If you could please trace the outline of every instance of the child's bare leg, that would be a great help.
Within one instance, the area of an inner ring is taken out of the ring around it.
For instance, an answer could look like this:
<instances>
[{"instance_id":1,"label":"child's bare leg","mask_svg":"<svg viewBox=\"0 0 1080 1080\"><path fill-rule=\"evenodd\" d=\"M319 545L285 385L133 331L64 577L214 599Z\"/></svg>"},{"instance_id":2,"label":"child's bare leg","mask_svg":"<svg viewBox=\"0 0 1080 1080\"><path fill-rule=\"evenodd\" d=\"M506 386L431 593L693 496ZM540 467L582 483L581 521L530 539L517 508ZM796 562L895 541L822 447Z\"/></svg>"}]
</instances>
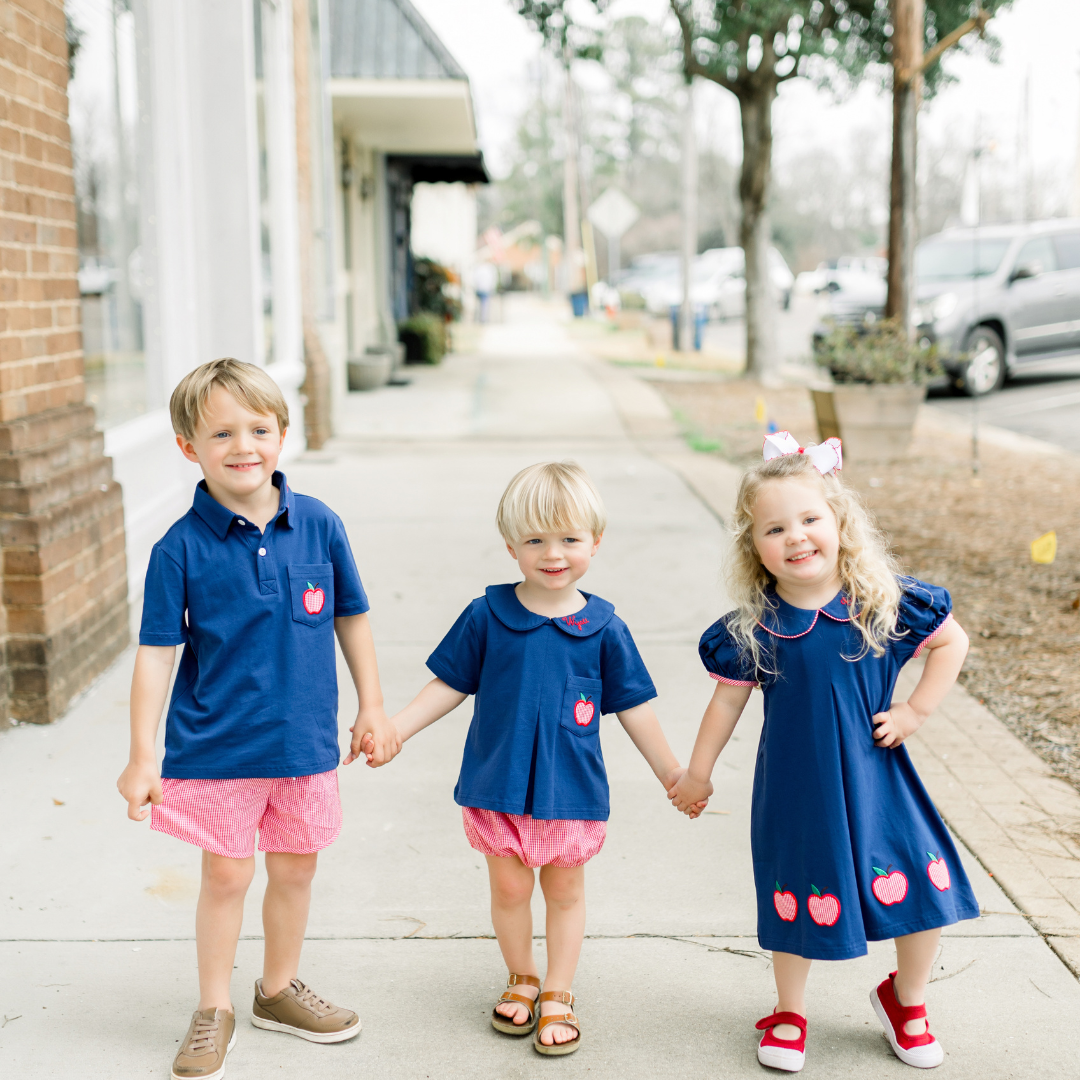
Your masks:
<instances>
[{"instance_id":1,"label":"child's bare leg","mask_svg":"<svg viewBox=\"0 0 1080 1080\"><path fill-rule=\"evenodd\" d=\"M316 870L317 854L299 854L267 852L265 858L268 881L263 903L263 922L265 941L262 992L265 997L272 997L279 993L296 977L309 913L312 880Z\"/></svg>"},{"instance_id":2,"label":"child's bare leg","mask_svg":"<svg viewBox=\"0 0 1080 1080\"><path fill-rule=\"evenodd\" d=\"M540 870L540 882L546 901L546 925L547 969L544 981L544 991L562 991L571 989L583 942L586 910L584 894L584 866L564 868L547 865ZM540 1036L542 1042L547 1045L572 1041L577 1035L576 1030L565 1024L550 1024ZM542 1002L541 1015L561 1014L569 1011L568 1006L558 1002Z\"/></svg>"},{"instance_id":3,"label":"child's bare leg","mask_svg":"<svg viewBox=\"0 0 1080 1080\"><path fill-rule=\"evenodd\" d=\"M902 1006L909 1007L925 1004L925 992L939 947L941 930L937 928L894 938L897 956L897 974L894 981L894 989L897 999ZM927 1022L924 1018L906 1022L904 1028L906 1035L915 1036L927 1031Z\"/></svg>"},{"instance_id":4,"label":"child's bare leg","mask_svg":"<svg viewBox=\"0 0 1080 1080\"><path fill-rule=\"evenodd\" d=\"M805 988L812 961L797 955L774 951L772 955L775 981L778 997L776 1012L793 1012L801 1016L806 1017ZM797 1040L801 1035L800 1029L791 1024L779 1024L772 1031L776 1038L786 1040Z\"/></svg>"},{"instance_id":5,"label":"child's bare leg","mask_svg":"<svg viewBox=\"0 0 1080 1080\"><path fill-rule=\"evenodd\" d=\"M487 856L491 894L491 913L494 930L505 962L510 973L537 976L538 972L533 954L531 899L535 881L534 872L516 857L499 857ZM524 1006L514 1002L505 1002L496 1007L499 1013L518 1024L525 1024L528 1020L528 1012ZM512 992L535 998L539 991L533 987L523 984L514 987Z\"/></svg>"},{"instance_id":6,"label":"child's bare leg","mask_svg":"<svg viewBox=\"0 0 1080 1080\"><path fill-rule=\"evenodd\" d=\"M196 911L196 934L200 996L199 1009L232 1009L230 987L236 949L242 923L244 899L255 870L255 858L233 859L203 851L201 888Z\"/></svg>"}]
</instances>

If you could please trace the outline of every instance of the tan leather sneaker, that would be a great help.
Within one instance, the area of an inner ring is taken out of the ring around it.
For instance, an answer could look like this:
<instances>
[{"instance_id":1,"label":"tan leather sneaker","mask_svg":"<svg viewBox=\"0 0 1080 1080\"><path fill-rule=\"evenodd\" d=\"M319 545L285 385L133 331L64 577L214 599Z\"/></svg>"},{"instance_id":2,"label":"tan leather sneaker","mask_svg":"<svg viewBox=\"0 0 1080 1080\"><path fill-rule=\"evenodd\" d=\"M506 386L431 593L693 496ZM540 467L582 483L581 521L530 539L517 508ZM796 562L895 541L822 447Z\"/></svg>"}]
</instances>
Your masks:
<instances>
[{"instance_id":1,"label":"tan leather sneaker","mask_svg":"<svg viewBox=\"0 0 1080 1080\"><path fill-rule=\"evenodd\" d=\"M259 1028L289 1033L316 1043L334 1043L351 1039L360 1033L361 1021L357 1014L347 1009L339 1008L316 994L298 979L293 979L288 987L276 995L268 998L263 996L261 979L256 982L252 1018L252 1023Z\"/></svg>"},{"instance_id":2,"label":"tan leather sneaker","mask_svg":"<svg viewBox=\"0 0 1080 1080\"><path fill-rule=\"evenodd\" d=\"M183 1043L174 1060L172 1067L172 1080L217 1080L225 1076L225 1060L235 1041L235 1016L232 1011L210 1009L195 1012Z\"/></svg>"}]
</instances>

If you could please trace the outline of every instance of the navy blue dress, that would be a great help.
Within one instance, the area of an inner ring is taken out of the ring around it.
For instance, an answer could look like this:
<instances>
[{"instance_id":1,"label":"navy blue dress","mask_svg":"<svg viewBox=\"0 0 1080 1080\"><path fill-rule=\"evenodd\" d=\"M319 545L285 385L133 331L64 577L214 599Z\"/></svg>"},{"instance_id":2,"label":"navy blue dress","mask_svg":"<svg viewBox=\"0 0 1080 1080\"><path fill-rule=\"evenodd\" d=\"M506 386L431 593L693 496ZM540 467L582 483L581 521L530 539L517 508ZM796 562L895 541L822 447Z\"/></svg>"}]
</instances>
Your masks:
<instances>
[{"instance_id":1,"label":"navy blue dress","mask_svg":"<svg viewBox=\"0 0 1080 1080\"><path fill-rule=\"evenodd\" d=\"M798 609L772 594L773 611L767 611L757 632L771 671L755 670L721 618L702 635L699 651L706 668L719 682L760 686L764 694L764 720L754 777L751 830L760 947L817 959L839 960L865 955L867 941L883 940L978 917L979 909L949 833L920 780L905 747L884 750L874 745L872 715L889 709L899 671L950 619L951 599L945 590L905 577L896 634L881 657L863 651L861 636L848 620L848 599L841 593L819 610Z\"/></svg>"}]
</instances>

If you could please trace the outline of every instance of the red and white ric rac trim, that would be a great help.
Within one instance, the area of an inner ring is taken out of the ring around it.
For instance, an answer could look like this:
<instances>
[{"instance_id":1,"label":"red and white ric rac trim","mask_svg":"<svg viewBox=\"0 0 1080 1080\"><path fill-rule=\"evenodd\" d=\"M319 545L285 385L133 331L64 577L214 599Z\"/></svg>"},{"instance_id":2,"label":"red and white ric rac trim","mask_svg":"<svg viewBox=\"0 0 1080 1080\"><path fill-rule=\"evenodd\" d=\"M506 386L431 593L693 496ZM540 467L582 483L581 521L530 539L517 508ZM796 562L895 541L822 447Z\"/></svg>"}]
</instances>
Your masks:
<instances>
[{"instance_id":1,"label":"red and white ric rac trim","mask_svg":"<svg viewBox=\"0 0 1080 1080\"><path fill-rule=\"evenodd\" d=\"M757 687L760 685L756 681L742 680L735 680L727 678L711 672L707 672L708 676L712 679L722 684L734 686L742 686Z\"/></svg>"},{"instance_id":2,"label":"red and white ric rac trim","mask_svg":"<svg viewBox=\"0 0 1080 1080\"><path fill-rule=\"evenodd\" d=\"M780 431L765 436L763 443L763 460L767 462L773 458L795 454L805 454L822 475L828 475L842 470L842 458L841 439L834 437L830 438L819 444L803 448L789 431Z\"/></svg>"},{"instance_id":3,"label":"red and white ric rac trim","mask_svg":"<svg viewBox=\"0 0 1080 1080\"><path fill-rule=\"evenodd\" d=\"M952 613L950 612L938 627L932 633L922 640L913 655L913 659L918 658L926 646L938 636L952 620Z\"/></svg>"}]
</instances>

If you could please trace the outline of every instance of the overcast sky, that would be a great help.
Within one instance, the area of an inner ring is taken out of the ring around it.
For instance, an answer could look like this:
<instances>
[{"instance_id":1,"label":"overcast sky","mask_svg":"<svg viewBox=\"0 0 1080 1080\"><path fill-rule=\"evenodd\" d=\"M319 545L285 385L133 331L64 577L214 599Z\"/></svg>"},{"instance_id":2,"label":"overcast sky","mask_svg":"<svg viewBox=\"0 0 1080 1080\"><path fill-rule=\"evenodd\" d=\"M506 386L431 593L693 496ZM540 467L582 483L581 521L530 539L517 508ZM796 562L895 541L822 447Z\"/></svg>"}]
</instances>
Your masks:
<instances>
[{"instance_id":1,"label":"overcast sky","mask_svg":"<svg viewBox=\"0 0 1080 1080\"><path fill-rule=\"evenodd\" d=\"M921 118L922 137L962 145L973 143L979 130L983 141L992 143L988 168L1015 169L1017 135L1026 80L1030 87L1030 155L1035 171L1071 177L1080 139L1080 2L1076 0L1015 0L1013 7L990 23L1001 44L1000 63L952 52L945 67L959 79L927 106ZM412 0L468 73L472 84L482 147L496 172L504 170L517 122L529 99L528 69L540 50L539 39L514 12L508 0ZM862 132L876 131L887 140L891 113L888 97L868 83L842 102L816 89L806 81L797 79L784 85L774 111L777 162L806 149L834 141L849 147ZM739 156L737 109L733 96L709 85L699 92L699 115L704 134L735 158ZM667 16L667 0L617 0L610 10L615 14L641 13L656 20Z\"/></svg>"}]
</instances>

